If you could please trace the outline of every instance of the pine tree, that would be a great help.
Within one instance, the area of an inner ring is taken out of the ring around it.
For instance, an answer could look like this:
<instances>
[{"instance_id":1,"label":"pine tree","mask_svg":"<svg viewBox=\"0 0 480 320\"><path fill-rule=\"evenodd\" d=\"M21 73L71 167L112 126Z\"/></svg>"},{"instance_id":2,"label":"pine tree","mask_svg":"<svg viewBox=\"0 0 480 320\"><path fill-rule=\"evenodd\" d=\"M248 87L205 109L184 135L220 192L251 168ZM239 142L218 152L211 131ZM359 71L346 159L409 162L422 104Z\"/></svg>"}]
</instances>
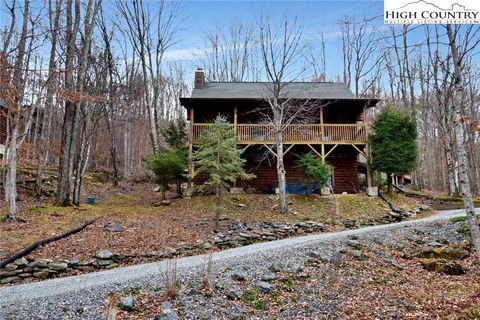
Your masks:
<instances>
[{"instance_id":1,"label":"pine tree","mask_svg":"<svg viewBox=\"0 0 480 320\"><path fill-rule=\"evenodd\" d=\"M203 174L208 179L198 189L202 191L214 191L216 199L215 203L216 205L215 215L216 226L218 226L221 204L221 198L226 192L231 184L239 179L244 180L249 180L255 177L253 174L249 174L244 171L244 166L245 160L241 158L242 150L238 149L236 144L236 140L233 128L229 125L225 117L218 116L215 120L210 130L201 136L198 144L198 148L193 155L193 160L197 169L193 175Z\"/></svg>"},{"instance_id":2,"label":"pine tree","mask_svg":"<svg viewBox=\"0 0 480 320\"><path fill-rule=\"evenodd\" d=\"M372 169L387 173L388 179L388 193L392 192L391 176L407 174L415 168L417 159L416 130L416 125L410 116L399 111L389 108L384 108L377 117L374 123L372 133L369 138L371 148L372 164Z\"/></svg>"}]
</instances>

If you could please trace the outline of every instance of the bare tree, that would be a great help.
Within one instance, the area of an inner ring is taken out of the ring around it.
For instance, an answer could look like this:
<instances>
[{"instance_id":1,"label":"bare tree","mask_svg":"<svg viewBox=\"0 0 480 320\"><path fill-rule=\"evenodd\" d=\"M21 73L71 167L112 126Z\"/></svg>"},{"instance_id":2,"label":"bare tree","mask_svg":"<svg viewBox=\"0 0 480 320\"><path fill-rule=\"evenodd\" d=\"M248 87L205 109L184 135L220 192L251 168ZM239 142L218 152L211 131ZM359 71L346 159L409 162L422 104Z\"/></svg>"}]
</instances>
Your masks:
<instances>
[{"instance_id":1,"label":"bare tree","mask_svg":"<svg viewBox=\"0 0 480 320\"><path fill-rule=\"evenodd\" d=\"M454 111L454 119L456 142L458 157L460 182L468 224L476 251L478 260L480 263L480 229L475 212L468 170L468 164L464 134L464 123L467 121L463 109L465 101L465 92L463 76L465 60L471 52L480 42L480 27L471 25L467 27L463 34L460 33L460 25L453 26L449 24L445 26L447 33L451 55L454 66L453 83L454 87L452 104Z\"/></svg>"},{"instance_id":2,"label":"bare tree","mask_svg":"<svg viewBox=\"0 0 480 320\"><path fill-rule=\"evenodd\" d=\"M241 23L237 23L231 25L227 32L221 30L224 28L217 28L217 30L206 35L207 40L206 47L200 54L199 62L205 70L207 80L212 81L217 81L240 82L249 80L254 81L258 80L259 76L257 49L257 40L254 33L253 25Z\"/></svg>"},{"instance_id":3,"label":"bare tree","mask_svg":"<svg viewBox=\"0 0 480 320\"><path fill-rule=\"evenodd\" d=\"M279 208L281 213L287 213L286 194L286 172L284 162L284 131L292 122L300 117L307 117L312 109L312 105L308 102L301 102L295 101L289 97L288 86L290 82L301 74L302 70L298 70L298 60L304 53L305 47L302 43L302 26L298 23L296 19L292 20L285 16L280 27L274 26L267 20L263 20L260 26L260 34L259 39L262 58L266 75L268 80L267 85L267 94L265 98L268 105L268 110L265 114L268 121L272 124L275 136L275 145L274 149L267 147L271 153L275 156L276 161L279 197Z\"/></svg>"},{"instance_id":4,"label":"bare tree","mask_svg":"<svg viewBox=\"0 0 480 320\"><path fill-rule=\"evenodd\" d=\"M162 146L161 130L160 130L163 119L164 110L161 102L162 75L162 62L165 51L175 43L175 36L178 30L179 23L177 15L178 7L174 2L168 4L163 0L156 2L154 7L149 6L147 2L140 0L131 1L127 0L117 0L116 5L126 24L125 30L130 40L135 52L141 64L144 86L144 98L149 117L151 144L154 152L158 152Z\"/></svg>"},{"instance_id":5,"label":"bare tree","mask_svg":"<svg viewBox=\"0 0 480 320\"><path fill-rule=\"evenodd\" d=\"M75 133L77 129L78 106L82 103L82 98L81 93L83 92L85 77L89 60L88 55L95 24L96 17L101 5L102 0L89 0L86 6L85 14L83 19L84 27L84 32L81 46L78 50L79 54L77 59L75 59L77 34L80 28L81 13L80 0L75 0L75 18L72 17L72 0L67 0L66 7L67 16L66 19L66 47L65 70L65 88L62 95L65 100L65 111L62 130L62 138L56 201L57 205L67 206L71 204L70 195L70 183L72 172ZM78 68L74 65L78 60Z\"/></svg>"},{"instance_id":6,"label":"bare tree","mask_svg":"<svg viewBox=\"0 0 480 320\"><path fill-rule=\"evenodd\" d=\"M365 18L360 21L353 18L346 18L338 21L341 27L342 37L342 49L344 68L343 80L350 88L353 81L353 90L356 98L369 91L375 84L380 75L381 67L385 58L385 52L380 49L380 45L381 37L379 37L380 30L374 23L374 19Z\"/></svg>"},{"instance_id":7,"label":"bare tree","mask_svg":"<svg viewBox=\"0 0 480 320\"><path fill-rule=\"evenodd\" d=\"M5 197L9 205L9 210L7 216L8 220L17 221L17 214L16 200L17 194L16 184L17 178L17 171L18 149L22 143L20 130L22 113L23 94L25 87L25 81L24 66L27 64L26 59L26 50L28 31L28 25L30 17L30 1L26 0L24 4L22 19L22 25L18 43L15 52L14 63L13 67L10 66L4 53L0 58L2 71L1 78L1 94L5 100L9 108L8 113L9 117L10 131L9 144L7 154L8 165L7 170L5 190ZM12 35L8 35L4 46L8 46ZM12 7L11 16L13 21L15 17L15 8Z\"/></svg>"}]
</instances>

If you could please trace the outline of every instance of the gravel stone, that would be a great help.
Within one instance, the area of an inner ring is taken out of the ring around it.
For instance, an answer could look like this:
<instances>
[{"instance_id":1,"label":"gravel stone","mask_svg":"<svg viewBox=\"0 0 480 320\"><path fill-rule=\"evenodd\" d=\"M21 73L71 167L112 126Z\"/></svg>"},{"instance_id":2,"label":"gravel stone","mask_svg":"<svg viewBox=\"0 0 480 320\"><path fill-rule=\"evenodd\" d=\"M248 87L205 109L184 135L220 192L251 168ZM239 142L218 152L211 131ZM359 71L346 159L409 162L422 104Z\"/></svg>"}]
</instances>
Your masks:
<instances>
[{"instance_id":1,"label":"gravel stone","mask_svg":"<svg viewBox=\"0 0 480 320\"><path fill-rule=\"evenodd\" d=\"M261 276L261 280L267 282L269 282L277 279L277 276L273 273L269 272L269 273L264 274Z\"/></svg>"},{"instance_id":2,"label":"gravel stone","mask_svg":"<svg viewBox=\"0 0 480 320\"><path fill-rule=\"evenodd\" d=\"M278 273L276 272L281 272L283 270L283 266L282 264L278 262L274 262L274 263L270 265L268 269L273 272Z\"/></svg>"},{"instance_id":3,"label":"gravel stone","mask_svg":"<svg viewBox=\"0 0 480 320\"><path fill-rule=\"evenodd\" d=\"M260 281L258 282L257 283L257 289L262 292L267 293L269 293L272 289L272 285L264 281Z\"/></svg>"},{"instance_id":4,"label":"gravel stone","mask_svg":"<svg viewBox=\"0 0 480 320\"><path fill-rule=\"evenodd\" d=\"M234 272L232 275L232 279L236 281L242 281L240 282L246 281L247 278L245 274L241 272Z\"/></svg>"},{"instance_id":5,"label":"gravel stone","mask_svg":"<svg viewBox=\"0 0 480 320\"><path fill-rule=\"evenodd\" d=\"M135 302L135 300L133 296L128 296L123 298L122 298L119 303L120 310L121 309L126 311L130 311L133 310Z\"/></svg>"}]
</instances>

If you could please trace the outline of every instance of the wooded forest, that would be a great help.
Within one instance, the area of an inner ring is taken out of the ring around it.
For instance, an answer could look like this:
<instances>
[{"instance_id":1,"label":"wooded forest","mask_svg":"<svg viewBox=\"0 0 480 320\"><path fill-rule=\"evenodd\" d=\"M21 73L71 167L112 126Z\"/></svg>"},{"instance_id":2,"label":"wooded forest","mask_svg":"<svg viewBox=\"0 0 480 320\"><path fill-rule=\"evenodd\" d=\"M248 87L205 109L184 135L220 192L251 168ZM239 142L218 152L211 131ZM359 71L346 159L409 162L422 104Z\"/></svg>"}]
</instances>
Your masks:
<instances>
[{"instance_id":1,"label":"wooded forest","mask_svg":"<svg viewBox=\"0 0 480 320\"><path fill-rule=\"evenodd\" d=\"M165 60L165 54L181 39L184 19L181 2L116 0L108 3L97 0L70 0L24 1L12 0L1 3L2 19L0 65L0 94L6 106L2 111L7 117L7 152L2 164L4 195L10 206L10 212L15 212L17 164L30 164L37 170L36 193L42 195L42 171L48 167L58 168L57 205L79 204L83 177L87 171L105 174L115 185L121 180L144 179L143 158L159 150L165 143L161 133L170 121L186 116L178 98L191 94L193 70L198 66L205 70L207 81L262 81L276 83L295 81L333 81L346 83L357 97L379 98L383 101L367 116L372 120L383 106L392 106L413 115L418 129L418 165L412 176L412 187L456 196L465 191L465 176L461 176L463 170L469 179L472 193L480 196L480 69L478 65L480 46L480 25L385 25L377 18L342 18L337 21L338 37L342 49L338 56L343 71L337 74L329 70L328 52L331 42L324 31L319 29L316 37L304 37L303 23L294 17L284 16L279 25L264 15L256 25L240 21L204 34L205 47L196 51L195 57L187 61Z\"/></svg>"}]
</instances>

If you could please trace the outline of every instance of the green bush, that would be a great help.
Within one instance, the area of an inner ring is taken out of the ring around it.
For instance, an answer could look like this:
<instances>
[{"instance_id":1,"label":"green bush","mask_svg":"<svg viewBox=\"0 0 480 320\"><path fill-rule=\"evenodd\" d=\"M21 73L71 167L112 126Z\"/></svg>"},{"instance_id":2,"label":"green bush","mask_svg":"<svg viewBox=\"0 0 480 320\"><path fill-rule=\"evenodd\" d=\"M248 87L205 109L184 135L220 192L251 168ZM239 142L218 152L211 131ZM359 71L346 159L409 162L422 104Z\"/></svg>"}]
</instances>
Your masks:
<instances>
[{"instance_id":1,"label":"green bush","mask_svg":"<svg viewBox=\"0 0 480 320\"><path fill-rule=\"evenodd\" d=\"M308 153L301 156L298 162L298 167L300 171L306 176L302 181L306 193L308 187L313 185L317 188L320 188L324 186L331 175L331 166L327 164L322 163L322 160L318 156L311 153Z\"/></svg>"},{"instance_id":2,"label":"green bush","mask_svg":"<svg viewBox=\"0 0 480 320\"><path fill-rule=\"evenodd\" d=\"M180 181L183 177L183 173L186 163L186 158L183 152L175 149L164 149L159 152L150 156L146 157L144 160L146 167L154 173L156 177L156 182L162 187L163 197L165 200L165 194L169 187L168 185L174 181Z\"/></svg>"}]
</instances>

